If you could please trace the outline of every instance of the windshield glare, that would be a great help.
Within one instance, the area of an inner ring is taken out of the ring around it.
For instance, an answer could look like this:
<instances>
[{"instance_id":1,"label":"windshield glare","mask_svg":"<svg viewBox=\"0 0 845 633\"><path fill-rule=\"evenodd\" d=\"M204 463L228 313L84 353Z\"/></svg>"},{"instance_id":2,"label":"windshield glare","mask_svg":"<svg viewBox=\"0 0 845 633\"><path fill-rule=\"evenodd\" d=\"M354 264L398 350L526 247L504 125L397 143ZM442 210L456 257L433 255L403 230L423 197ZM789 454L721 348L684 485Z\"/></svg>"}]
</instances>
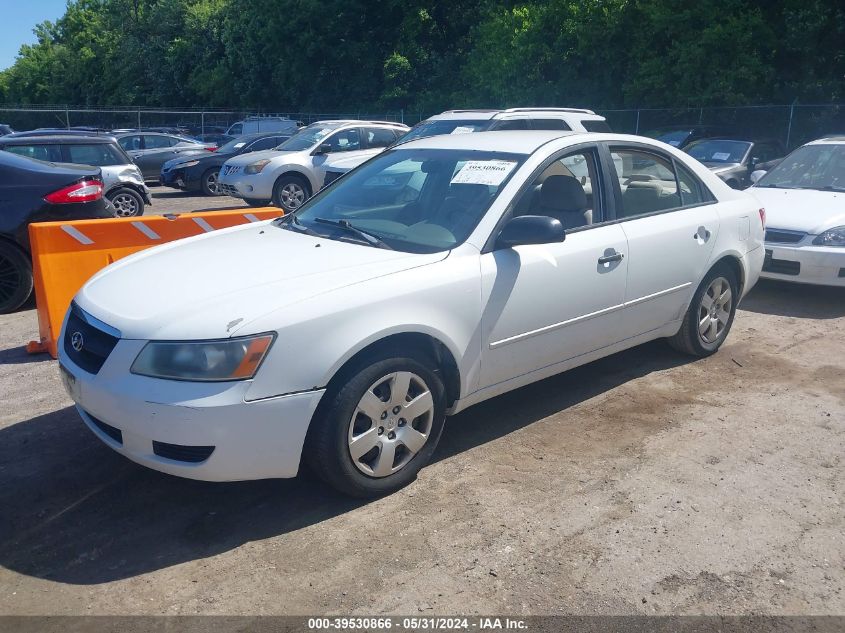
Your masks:
<instances>
[{"instance_id":1,"label":"windshield glare","mask_svg":"<svg viewBox=\"0 0 845 633\"><path fill-rule=\"evenodd\" d=\"M307 230L332 238L362 242L352 232L317 221L317 219L346 222L356 228L380 239L393 249L407 252L430 253L451 249L464 241L476 226L503 187L525 159L524 155L466 150L416 149L396 149L382 154L336 181L306 203L299 211L282 219L279 225L292 230ZM299 224L292 223L290 217L295 217Z\"/></svg>"},{"instance_id":2,"label":"windshield glare","mask_svg":"<svg viewBox=\"0 0 845 633\"><path fill-rule=\"evenodd\" d=\"M303 128L289 139L275 148L278 150L283 151L299 151L311 148L343 124L339 123L314 123Z\"/></svg>"},{"instance_id":3,"label":"windshield glare","mask_svg":"<svg viewBox=\"0 0 845 633\"><path fill-rule=\"evenodd\" d=\"M755 186L759 187L826 189L845 191L845 144L807 145L796 150L759 180Z\"/></svg>"},{"instance_id":4,"label":"windshield glare","mask_svg":"<svg viewBox=\"0 0 845 633\"><path fill-rule=\"evenodd\" d=\"M678 148L690 135L691 131L689 130L659 130L652 130L644 134L646 137L650 137Z\"/></svg>"},{"instance_id":5,"label":"windshield glare","mask_svg":"<svg viewBox=\"0 0 845 633\"><path fill-rule=\"evenodd\" d=\"M410 140L438 135L468 133L482 131L488 128L490 124L490 120L427 120L419 123L397 140L397 143L402 143Z\"/></svg>"},{"instance_id":6,"label":"windshield glare","mask_svg":"<svg viewBox=\"0 0 845 633\"><path fill-rule=\"evenodd\" d=\"M701 162L720 163L741 163L751 145L749 142L726 140L700 140L692 143L683 150Z\"/></svg>"}]
</instances>

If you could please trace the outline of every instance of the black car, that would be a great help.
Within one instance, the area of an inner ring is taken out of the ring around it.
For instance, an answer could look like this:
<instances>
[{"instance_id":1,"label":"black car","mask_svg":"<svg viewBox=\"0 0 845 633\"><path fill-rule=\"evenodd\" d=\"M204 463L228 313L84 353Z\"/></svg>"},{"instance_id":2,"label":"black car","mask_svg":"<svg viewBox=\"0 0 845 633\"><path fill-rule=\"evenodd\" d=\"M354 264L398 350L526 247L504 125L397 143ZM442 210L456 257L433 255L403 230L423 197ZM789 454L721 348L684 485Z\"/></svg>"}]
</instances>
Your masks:
<instances>
[{"instance_id":1,"label":"black car","mask_svg":"<svg viewBox=\"0 0 845 633\"><path fill-rule=\"evenodd\" d=\"M224 162L235 156L250 152L272 149L291 137L282 134L269 132L247 135L238 137L222 146L216 151L207 155L178 157L165 163L162 167L159 180L162 185L188 191L201 191L206 195L218 195L217 182L219 171Z\"/></svg>"},{"instance_id":2,"label":"black car","mask_svg":"<svg viewBox=\"0 0 845 633\"><path fill-rule=\"evenodd\" d=\"M701 162L732 188L743 189L751 185L750 175L762 165L783 158L786 153L782 143L773 139L751 139L738 137L700 139L685 146L684 151Z\"/></svg>"},{"instance_id":3,"label":"black car","mask_svg":"<svg viewBox=\"0 0 845 633\"><path fill-rule=\"evenodd\" d=\"M79 165L50 163L0 151L0 313L8 313L20 307L31 294L33 284L28 225L33 222L71 220L113 217L112 207L103 196L103 185L99 168Z\"/></svg>"},{"instance_id":4,"label":"black car","mask_svg":"<svg viewBox=\"0 0 845 633\"><path fill-rule=\"evenodd\" d=\"M729 126L713 125L692 124L690 125L681 125L667 126L654 129L644 133L643 135L663 142L678 148L682 149L691 143L700 139L716 137L727 135L733 133Z\"/></svg>"}]
</instances>

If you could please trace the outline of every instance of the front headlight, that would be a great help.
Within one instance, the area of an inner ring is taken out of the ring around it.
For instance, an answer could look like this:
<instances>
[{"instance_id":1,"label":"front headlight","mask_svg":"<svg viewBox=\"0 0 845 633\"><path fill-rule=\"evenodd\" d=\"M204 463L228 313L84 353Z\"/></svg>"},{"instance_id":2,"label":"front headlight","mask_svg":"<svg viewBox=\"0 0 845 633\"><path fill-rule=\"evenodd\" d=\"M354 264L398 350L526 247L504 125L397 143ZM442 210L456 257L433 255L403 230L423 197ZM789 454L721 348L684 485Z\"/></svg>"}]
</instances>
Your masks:
<instances>
[{"instance_id":1,"label":"front headlight","mask_svg":"<svg viewBox=\"0 0 845 633\"><path fill-rule=\"evenodd\" d=\"M813 240L812 245L840 247L845 247L845 226L838 226L823 232Z\"/></svg>"},{"instance_id":2,"label":"front headlight","mask_svg":"<svg viewBox=\"0 0 845 633\"><path fill-rule=\"evenodd\" d=\"M135 374L165 379L191 381L229 381L249 379L255 375L274 339L275 334L262 334L260 335L228 339L201 341L152 341L146 344L134 362L130 371Z\"/></svg>"},{"instance_id":3,"label":"front headlight","mask_svg":"<svg viewBox=\"0 0 845 633\"><path fill-rule=\"evenodd\" d=\"M178 164L173 167L180 168L185 168L194 166L200 163L199 162L198 160L192 160L187 162Z\"/></svg>"},{"instance_id":4,"label":"front headlight","mask_svg":"<svg viewBox=\"0 0 845 633\"><path fill-rule=\"evenodd\" d=\"M271 160L266 159L262 159L246 166L244 170L244 174L257 174L261 172Z\"/></svg>"}]
</instances>

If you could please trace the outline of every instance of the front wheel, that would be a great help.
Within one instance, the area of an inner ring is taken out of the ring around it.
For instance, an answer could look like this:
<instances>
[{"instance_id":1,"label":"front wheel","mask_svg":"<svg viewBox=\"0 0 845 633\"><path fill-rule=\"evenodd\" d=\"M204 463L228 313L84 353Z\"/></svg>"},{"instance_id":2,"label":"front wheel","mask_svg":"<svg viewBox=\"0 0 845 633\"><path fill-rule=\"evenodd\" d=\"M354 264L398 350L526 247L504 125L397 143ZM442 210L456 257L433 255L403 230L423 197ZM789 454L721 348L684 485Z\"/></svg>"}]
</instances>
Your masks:
<instances>
[{"instance_id":1,"label":"front wheel","mask_svg":"<svg viewBox=\"0 0 845 633\"><path fill-rule=\"evenodd\" d=\"M729 267L721 265L715 267L707 274L694 295L691 303L684 317L683 323L678 333L669 339L669 343L677 350L696 356L703 357L715 353L726 339L733 322L739 297L738 281L735 274Z\"/></svg>"},{"instance_id":2,"label":"front wheel","mask_svg":"<svg viewBox=\"0 0 845 633\"><path fill-rule=\"evenodd\" d=\"M427 362L413 358L392 356L386 354L362 363L340 383L327 391L310 429L304 457L315 472L330 485L342 492L357 497L373 497L393 492L413 481L419 471L429 460L435 449L445 422L445 392L443 383Z\"/></svg>"},{"instance_id":3,"label":"front wheel","mask_svg":"<svg viewBox=\"0 0 845 633\"><path fill-rule=\"evenodd\" d=\"M282 208L287 213L297 210L311 195L310 187L304 179L296 175L290 174L281 176L276 182L273 189L273 204Z\"/></svg>"},{"instance_id":4,"label":"front wheel","mask_svg":"<svg viewBox=\"0 0 845 633\"><path fill-rule=\"evenodd\" d=\"M0 314L5 314L14 311L26 302L32 292L33 284L32 266L27 256L18 247L0 240Z\"/></svg>"},{"instance_id":5,"label":"front wheel","mask_svg":"<svg viewBox=\"0 0 845 633\"><path fill-rule=\"evenodd\" d=\"M206 171L201 178L201 186L203 193L207 196L216 196L221 195L218 186L219 168L214 168Z\"/></svg>"},{"instance_id":6,"label":"front wheel","mask_svg":"<svg viewBox=\"0 0 845 633\"><path fill-rule=\"evenodd\" d=\"M115 209L115 213L117 217L134 217L142 215L144 210L144 202L141 196L135 190L128 188L119 188L109 193L107 197L111 202Z\"/></svg>"}]
</instances>

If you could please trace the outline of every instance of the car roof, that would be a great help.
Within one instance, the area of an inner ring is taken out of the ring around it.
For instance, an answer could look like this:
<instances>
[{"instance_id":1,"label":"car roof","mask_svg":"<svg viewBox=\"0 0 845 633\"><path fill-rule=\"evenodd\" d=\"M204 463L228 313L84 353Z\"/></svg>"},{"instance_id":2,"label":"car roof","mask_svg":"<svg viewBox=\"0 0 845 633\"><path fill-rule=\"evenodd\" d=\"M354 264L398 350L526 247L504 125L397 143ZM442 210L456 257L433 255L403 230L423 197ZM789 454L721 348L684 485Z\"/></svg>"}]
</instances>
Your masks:
<instances>
[{"instance_id":1,"label":"car roof","mask_svg":"<svg viewBox=\"0 0 845 633\"><path fill-rule=\"evenodd\" d=\"M102 135L98 136L92 136L61 134L55 135L21 136L8 137L8 135L0 138L0 144L8 145L25 143L33 145L40 144L62 144L66 145L77 144L111 144L116 142L115 137Z\"/></svg>"},{"instance_id":2,"label":"car roof","mask_svg":"<svg viewBox=\"0 0 845 633\"><path fill-rule=\"evenodd\" d=\"M453 109L431 116L427 120L490 120L500 115L515 114L530 114L552 116L564 114L569 115L577 115L585 119L605 120L602 116L589 109L552 107L517 107L504 109Z\"/></svg>"},{"instance_id":3,"label":"car roof","mask_svg":"<svg viewBox=\"0 0 845 633\"><path fill-rule=\"evenodd\" d=\"M589 133L565 131L536 131L514 130L512 131L490 131L460 134L439 135L412 140L397 146L396 150L409 148L420 149L453 149L491 151L519 154L531 154L543 145L555 139L566 136L581 135L585 136Z\"/></svg>"},{"instance_id":4,"label":"car roof","mask_svg":"<svg viewBox=\"0 0 845 633\"><path fill-rule=\"evenodd\" d=\"M807 143L807 145L834 144L845 144L845 135L833 135L820 138Z\"/></svg>"},{"instance_id":5,"label":"car roof","mask_svg":"<svg viewBox=\"0 0 845 633\"><path fill-rule=\"evenodd\" d=\"M321 120L308 124L311 125L335 125L339 127L346 125L382 125L392 127L397 127L403 129L408 128L405 124L398 122L371 120L360 120L350 119L348 120L343 119L339 120Z\"/></svg>"}]
</instances>

